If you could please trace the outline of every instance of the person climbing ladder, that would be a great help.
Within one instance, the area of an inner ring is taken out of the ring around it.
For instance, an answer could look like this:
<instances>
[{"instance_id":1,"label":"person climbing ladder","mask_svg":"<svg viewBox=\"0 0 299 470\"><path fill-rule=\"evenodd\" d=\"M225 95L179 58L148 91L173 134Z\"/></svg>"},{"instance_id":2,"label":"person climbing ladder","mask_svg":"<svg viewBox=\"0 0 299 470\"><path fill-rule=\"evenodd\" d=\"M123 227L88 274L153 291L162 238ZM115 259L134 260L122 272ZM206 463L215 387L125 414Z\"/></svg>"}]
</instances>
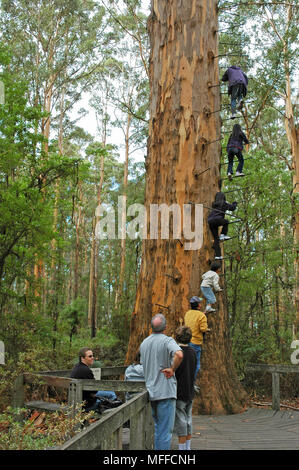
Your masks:
<instances>
[{"instance_id":1,"label":"person climbing ladder","mask_svg":"<svg viewBox=\"0 0 299 470\"><path fill-rule=\"evenodd\" d=\"M221 265L215 261L211 263L210 270L204 273L202 276L201 290L206 300L206 306L205 313L213 312L217 311L212 307L212 304L216 303L216 298L214 292L221 292L222 290L219 285L219 274L218 274L221 270Z\"/></svg>"},{"instance_id":2,"label":"person climbing ladder","mask_svg":"<svg viewBox=\"0 0 299 470\"><path fill-rule=\"evenodd\" d=\"M222 77L221 80L225 82L228 81L228 94L231 95L231 119L235 119L236 115L236 112L237 102L241 108L243 103L242 98L246 96L247 93L248 79L247 75L242 71L240 67L232 65L228 68Z\"/></svg>"},{"instance_id":3,"label":"person climbing ladder","mask_svg":"<svg viewBox=\"0 0 299 470\"><path fill-rule=\"evenodd\" d=\"M225 214L227 210L231 211L235 211L237 206L237 202L233 202L232 204L227 203L225 195L223 192L218 192L212 205L212 209L208 217L208 223L214 239L214 243L213 247L215 251L215 260L223 259L221 255L220 241L224 241L230 239L228 235L228 227L229 221L225 218ZM222 231L219 237L218 231L220 226L222 226Z\"/></svg>"},{"instance_id":4,"label":"person climbing ladder","mask_svg":"<svg viewBox=\"0 0 299 470\"><path fill-rule=\"evenodd\" d=\"M234 156L236 155L238 159L238 164L236 172L236 176L244 176L243 169L244 164L244 160L242 152L243 148L243 142L248 145L249 141L243 132L239 124L234 124L233 129L228 141L227 147L228 161L228 165L227 174L230 181L233 175L233 168Z\"/></svg>"},{"instance_id":5,"label":"person climbing ladder","mask_svg":"<svg viewBox=\"0 0 299 470\"><path fill-rule=\"evenodd\" d=\"M205 314L201 310L202 303L203 299L196 296L193 296L190 300L190 309L186 313L184 317L184 324L191 329L192 337L189 346L195 350L197 362L194 380L195 381L200 370L200 360L203 342L205 333L211 331L208 327L207 318ZM195 385L195 391L198 392L199 388Z\"/></svg>"}]
</instances>

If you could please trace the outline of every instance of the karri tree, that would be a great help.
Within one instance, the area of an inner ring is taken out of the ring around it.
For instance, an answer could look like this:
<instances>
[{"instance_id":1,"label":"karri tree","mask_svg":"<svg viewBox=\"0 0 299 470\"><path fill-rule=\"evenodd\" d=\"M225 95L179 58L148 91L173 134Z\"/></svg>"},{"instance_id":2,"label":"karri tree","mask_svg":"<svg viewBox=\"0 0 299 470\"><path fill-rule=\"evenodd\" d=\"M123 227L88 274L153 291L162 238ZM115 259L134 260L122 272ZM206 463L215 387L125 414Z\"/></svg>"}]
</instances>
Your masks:
<instances>
[{"instance_id":1,"label":"karri tree","mask_svg":"<svg viewBox=\"0 0 299 470\"><path fill-rule=\"evenodd\" d=\"M150 63L150 119L148 144L146 189L147 237L144 241L142 261L134 311L131 320L130 338L126 360L131 362L143 339L150 333L150 320L155 313L163 312L167 319L168 327L167 334L171 335L183 320L185 312L189 309L189 300L192 295L200 295L201 274L209 269L209 261L213 259L212 239L207 223L208 209L220 187L221 125L219 110L220 104L219 80L218 55L218 33L217 0L200 0L159 2L152 0L151 11L148 22L151 46ZM195 405L195 410L208 413L233 413L242 410L246 396L238 380L233 361L228 328L228 316L224 294L219 294L217 313L208 319L211 332L206 334L201 366L201 395ZM162 204L169 209L169 236L159 227L158 233L152 228L150 211ZM200 204L203 208L203 224L201 230L200 223L201 215ZM200 231L203 235L201 244Z\"/></svg>"}]
</instances>

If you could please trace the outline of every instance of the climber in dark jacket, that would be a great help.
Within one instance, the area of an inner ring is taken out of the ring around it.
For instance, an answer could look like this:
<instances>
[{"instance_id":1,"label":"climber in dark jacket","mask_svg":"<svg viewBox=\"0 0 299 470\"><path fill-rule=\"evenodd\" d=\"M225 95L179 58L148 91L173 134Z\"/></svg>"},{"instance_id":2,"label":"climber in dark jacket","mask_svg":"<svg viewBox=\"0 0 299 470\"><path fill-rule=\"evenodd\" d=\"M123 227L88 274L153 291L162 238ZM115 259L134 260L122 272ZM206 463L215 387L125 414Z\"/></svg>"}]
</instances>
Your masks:
<instances>
[{"instance_id":1,"label":"climber in dark jacket","mask_svg":"<svg viewBox=\"0 0 299 470\"><path fill-rule=\"evenodd\" d=\"M225 194L221 192L218 192L212 205L212 209L208 217L208 223L214 239L214 243L213 247L215 251L215 259L222 259L220 247L220 241L231 239L228 235L228 227L229 221L225 218L225 214L227 210L231 211L235 210L237 206L237 202L233 202L232 204L227 203L226 200ZM221 225L222 229L220 236L218 234L218 230Z\"/></svg>"},{"instance_id":2,"label":"climber in dark jacket","mask_svg":"<svg viewBox=\"0 0 299 470\"><path fill-rule=\"evenodd\" d=\"M233 127L232 133L229 138L227 146L228 162L229 160L228 166L227 173L230 180L232 179L233 171L233 166L234 156L236 155L239 161L236 172L236 176L244 176L243 170L244 160L242 152L243 148L243 143L248 144L249 142L247 138L243 132L239 124L235 124Z\"/></svg>"},{"instance_id":3,"label":"climber in dark jacket","mask_svg":"<svg viewBox=\"0 0 299 470\"><path fill-rule=\"evenodd\" d=\"M244 72L242 71L240 67L236 66L230 66L223 75L221 80L225 82L228 81L228 94L231 95L231 117L233 120L236 116L236 111L237 101L242 107L242 98L246 96L248 83L248 78Z\"/></svg>"}]
</instances>

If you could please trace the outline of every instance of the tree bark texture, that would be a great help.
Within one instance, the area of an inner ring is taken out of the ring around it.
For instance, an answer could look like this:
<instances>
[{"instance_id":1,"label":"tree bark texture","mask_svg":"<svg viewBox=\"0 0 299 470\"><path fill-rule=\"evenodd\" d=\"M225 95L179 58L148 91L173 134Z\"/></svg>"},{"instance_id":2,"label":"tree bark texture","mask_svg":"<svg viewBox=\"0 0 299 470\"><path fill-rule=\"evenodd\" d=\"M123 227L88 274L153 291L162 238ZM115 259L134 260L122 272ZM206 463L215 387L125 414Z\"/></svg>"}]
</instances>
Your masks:
<instances>
[{"instance_id":1,"label":"tree bark texture","mask_svg":"<svg viewBox=\"0 0 299 470\"><path fill-rule=\"evenodd\" d=\"M148 237L143 244L143 253L135 306L131 319L130 339L126 359L127 364L132 361L143 339L150 334L150 322L153 315L160 312L167 316L167 335L173 335L177 327L183 323L184 316L189 307L189 298L194 295L200 295L201 275L209 269L209 262L214 259L213 241L207 222L208 209L220 187L220 166L221 149L220 130L221 124L219 112L213 112L220 109L220 88L214 85L219 84L217 33L218 25L216 0L164 1L152 0L152 10L148 22L148 26L151 42L150 71L150 121L147 158L146 205L148 216L150 204L177 204L182 208L184 204L203 204L203 242L200 249L186 251L184 236L179 240L172 237L171 226L169 239L149 239L149 221L147 229ZM239 412L243 408L246 395L239 383L234 367L228 328L228 316L223 295L219 294L217 300L217 313L208 317L209 327L213 330L205 335L201 364L201 396L194 401L194 413L221 414ZM194 223L194 212L191 217Z\"/></svg>"}]
</instances>

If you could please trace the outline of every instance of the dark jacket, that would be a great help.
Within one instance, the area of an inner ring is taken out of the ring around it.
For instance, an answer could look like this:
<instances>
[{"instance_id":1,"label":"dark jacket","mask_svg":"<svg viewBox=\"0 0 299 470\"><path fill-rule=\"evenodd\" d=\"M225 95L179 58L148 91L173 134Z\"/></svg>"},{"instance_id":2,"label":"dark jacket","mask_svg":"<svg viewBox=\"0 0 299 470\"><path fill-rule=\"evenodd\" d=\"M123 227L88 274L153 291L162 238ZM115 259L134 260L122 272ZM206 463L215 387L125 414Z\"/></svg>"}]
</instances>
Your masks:
<instances>
[{"instance_id":1,"label":"dark jacket","mask_svg":"<svg viewBox=\"0 0 299 470\"><path fill-rule=\"evenodd\" d=\"M243 96L246 96L247 92L248 78L246 74L242 71L240 67L234 66L230 66L226 71L223 76L221 80L225 82L226 81L230 82L229 83L228 90L228 94L231 94L231 87L234 85L239 84L243 84Z\"/></svg>"},{"instance_id":2,"label":"dark jacket","mask_svg":"<svg viewBox=\"0 0 299 470\"><path fill-rule=\"evenodd\" d=\"M233 139L232 134L229 138L227 146L227 152L231 147L237 148L241 150L243 149L243 142L246 144L250 143L249 142L247 138L243 132L240 134L239 138L234 138Z\"/></svg>"},{"instance_id":3,"label":"dark jacket","mask_svg":"<svg viewBox=\"0 0 299 470\"><path fill-rule=\"evenodd\" d=\"M177 381L177 399L186 402L193 400L194 396L194 380L197 362L196 355L195 351L189 346L180 346L183 352L183 359L180 365L176 370L175 374Z\"/></svg>"},{"instance_id":4,"label":"dark jacket","mask_svg":"<svg viewBox=\"0 0 299 470\"><path fill-rule=\"evenodd\" d=\"M74 367L71 372L71 373L70 377L73 378L78 379L82 379L95 380L92 370L86 365L81 362L78 362ZM93 395L98 391L83 391L83 400L87 402L86 403L85 408L88 408L94 404L96 400L96 399Z\"/></svg>"},{"instance_id":5,"label":"dark jacket","mask_svg":"<svg viewBox=\"0 0 299 470\"><path fill-rule=\"evenodd\" d=\"M221 208L213 208L210 213L208 217L208 223L209 223L216 219L221 219L225 217L225 213L227 210L232 211L234 211L235 210L237 206L237 202L233 202L232 204L225 202Z\"/></svg>"}]
</instances>

